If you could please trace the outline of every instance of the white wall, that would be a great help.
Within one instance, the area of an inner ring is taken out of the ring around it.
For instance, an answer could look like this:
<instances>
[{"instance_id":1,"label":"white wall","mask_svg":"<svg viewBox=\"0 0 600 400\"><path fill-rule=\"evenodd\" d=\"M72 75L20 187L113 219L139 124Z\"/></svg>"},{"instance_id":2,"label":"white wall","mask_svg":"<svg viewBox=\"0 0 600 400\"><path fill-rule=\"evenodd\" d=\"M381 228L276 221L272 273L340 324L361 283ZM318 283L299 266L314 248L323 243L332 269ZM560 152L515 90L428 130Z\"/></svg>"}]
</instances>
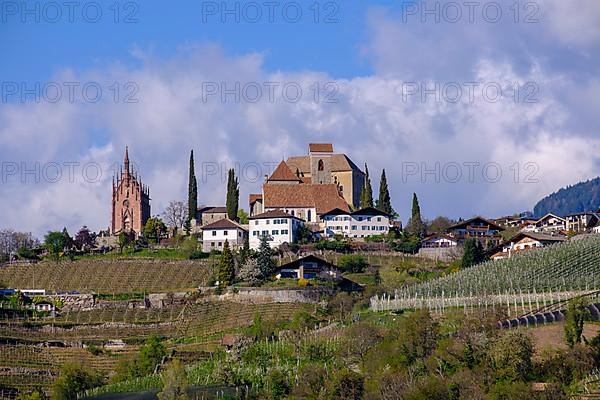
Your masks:
<instances>
[{"instance_id":1,"label":"white wall","mask_svg":"<svg viewBox=\"0 0 600 400\"><path fill-rule=\"evenodd\" d=\"M297 230L302 221L292 218L267 218L263 219L251 219L249 222L250 237L249 242L250 248L255 250L259 248L261 236L266 234L270 238L269 243L270 247L274 248L284 243L291 243L295 240Z\"/></svg>"},{"instance_id":2,"label":"white wall","mask_svg":"<svg viewBox=\"0 0 600 400\"><path fill-rule=\"evenodd\" d=\"M384 216L356 215L347 215L326 216L324 220L327 235L340 234L348 237L357 238L362 238L374 235L386 234L389 230L390 221L388 217Z\"/></svg>"},{"instance_id":3,"label":"white wall","mask_svg":"<svg viewBox=\"0 0 600 400\"><path fill-rule=\"evenodd\" d=\"M210 229L202 231L203 245L203 251L218 250L222 249L225 241L227 240L231 248L243 245L244 235L242 229L235 229Z\"/></svg>"}]
</instances>

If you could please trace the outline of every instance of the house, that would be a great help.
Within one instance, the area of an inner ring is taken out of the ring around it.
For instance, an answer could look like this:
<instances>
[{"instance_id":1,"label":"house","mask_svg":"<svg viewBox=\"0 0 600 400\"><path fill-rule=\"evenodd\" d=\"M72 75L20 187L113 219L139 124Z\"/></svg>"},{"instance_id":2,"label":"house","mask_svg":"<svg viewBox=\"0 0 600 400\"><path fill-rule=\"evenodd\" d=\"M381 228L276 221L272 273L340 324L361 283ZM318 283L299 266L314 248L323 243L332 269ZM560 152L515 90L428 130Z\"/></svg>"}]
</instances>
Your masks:
<instances>
[{"instance_id":1,"label":"house","mask_svg":"<svg viewBox=\"0 0 600 400\"><path fill-rule=\"evenodd\" d=\"M255 250L259 248L261 238L265 236L271 248L277 247L284 243L291 243L296 240L298 230L305 222L298 217L279 209L277 209L264 212L264 213L249 217L249 229L250 233L249 242L250 248Z\"/></svg>"},{"instance_id":2,"label":"house","mask_svg":"<svg viewBox=\"0 0 600 400\"><path fill-rule=\"evenodd\" d=\"M334 184L342 195L348 205L358 208L360 203L360 194L364 185L365 175L360 169L346 154L334 153L333 144L329 143L311 143L308 147L308 155L288 157L286 163L293 173L305 183L310 184Z\"/></svg>"},{"instance_id":3,"label":"house","mask_svg":"<svg viewBox=\"0 0 600 400\"><path fill-rule=\"evenodd\" d=\"M421 243L421 248L449 248L458 246L458 241L456 239L449 235L441 233L435 233L424 238Z\"/></svg>"},{"instance_id":4,"label":"house","mask_svg":"<svg viewBox=\"0 0 600 400\"><path fill-rule=\"evenodd\" d=\"M500 233L504 228L482 217L478 216L468 220L460 222L448 228L447 233L455 239L459 244L463 244L468 239L474 239L480 242L484 248L499 245L502 240Z\"/></svg>"},{"instance_id":5,"label":"house","mask_svg":"<svg viewBox=\"0 0 600 400\"><path fill-rule=\"evenodd\" d=\"M209 252L213 250L221 251L226 240L229 244L230 248L234 249L243 247L245 241L248 237L248 230L241 225L231 220L226 218L217 221L202 227L202 247L204 252Z\"/></svg>"},{"instance_id":6,"label":"house","mask_svg":"<svg viewBox=\"0 0 600 400\"><path fill-rule=\"evenodd\" d=\"M196 216L196 221L202 226L208 225L218 221L224 219L228 218L227 208L223 206L215 207L207 206L203 206L198 209Z\"/></svg>"},{"instance_id":7,"label":"house","mask_svg":"<svg viewBox=\"0 0 600 400\"><path fill-rule=\"evenodd\" d=\"M533 249L547 246L563 242L567 240L566 236L555 234L554 235L534 232L520 232L512 238L507 241L502 247L502 250L492 255L491 258L494 260L509 258L514 254Z\"/></svg>"},{"instance_id":8,"label":"house","mask_svg":"<svg viewBox=\"0 0 600 400\"><path fill-rule=\"evenodd\" d=\"M278 279L316 279L338 281L342 279L342 271L332 264L327 261L313 255L309 255L278 267L274 276Z\"/></svg>"},{"instance_id":9,"label":"house","mask_svg":"<svg viewBox=\"0 0 600 400\"><path fill-rule=\"evenodd\" d=\"M43 300L41 301L36 303L34 307L36 311L41 312L53 312L57 311L55 306L52 302Z\"/></svg>"},{"instance_id":10,"label":"house","mask_svg":"<svg viewBox=\"0 0 600 400\"><path fill-rule=\"evenodd\" d=\"M550 213L537 220L533 228L534 232L540 232L547 233L565 231L566 229L566 220L563 218Z\"/></svg>"},{"instance_id":11,"label":"house","mask_svg":"<svg viewBox=\"0 0 600 400\"><path fill-rule=\"evenodd\" d=\"M390 215L372 207L370 207L352 212L336 208L320 216L324 226L324 230L325 236L330 237L334 235L341 235L353 238L363 238L374 235L387 234L390 228Z\"/></svg>"},{"instance_id":12,"label":"house","mask_svg":"<svg viewBox=\"0 0 600 400\"><path fill-rule=\"evenodd\" d=\"M311 223L318 223L321 215L336 208L349 211L349 207L341 193L337 184L324 183L320 184L307 183L295 174L283 160L271 175L267 178L260 195L254 194L250 196L250 217L269 211L280 210Z\"/></svg>"},{"instance_id":13,"label":"house","mask_svg":"<svg viewBox=\"0 0 600 400\"><path fill-rule=\"evenodd\" d=\"M498 225L506 228L511 227L517 227L521 225L521 218L516 216L503 216L505 217L498 218L492 221Z\"/></svg>"},{"instance_id":14,"label":"house","mask_svg":"<svg viewBox=\"0 0 600 400\"><path fill-rule=\"evenodd\" d=\"M565 217L566 231L569 231L579 233L587 232L594 228L599 223L600 219L596 213L588 212L584 212L582 213L577 213L568 215Z\"/></svg>"}]
</instances>

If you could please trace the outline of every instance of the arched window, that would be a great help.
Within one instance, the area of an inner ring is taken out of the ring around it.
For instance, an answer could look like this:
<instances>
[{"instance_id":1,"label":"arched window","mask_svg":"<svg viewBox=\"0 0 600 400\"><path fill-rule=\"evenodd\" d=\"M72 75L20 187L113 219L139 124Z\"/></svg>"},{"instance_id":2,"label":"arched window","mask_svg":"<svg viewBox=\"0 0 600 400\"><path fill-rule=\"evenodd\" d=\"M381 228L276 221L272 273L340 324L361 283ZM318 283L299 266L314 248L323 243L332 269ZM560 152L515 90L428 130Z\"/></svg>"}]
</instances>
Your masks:
<instances>
[{"instance_id":1,"label":"arched window","mask_svg":"<svg viewBox=\"0 0 600 400\"><path fill-rule=\"evenodd\" d=\"M318 162L318 171L324 171L324 164L322 159L321 158Z\"/></svg>"},{"instance_id":2,"label":"arched window","mask_svg":"<svg viewBox=\"0 0 600 400\"><path fill-rule=\"evenodd\" d=\"M308 210L307 217L307 221L310 222L311 220L311 210Z\"/></svg>"}]
</instances>

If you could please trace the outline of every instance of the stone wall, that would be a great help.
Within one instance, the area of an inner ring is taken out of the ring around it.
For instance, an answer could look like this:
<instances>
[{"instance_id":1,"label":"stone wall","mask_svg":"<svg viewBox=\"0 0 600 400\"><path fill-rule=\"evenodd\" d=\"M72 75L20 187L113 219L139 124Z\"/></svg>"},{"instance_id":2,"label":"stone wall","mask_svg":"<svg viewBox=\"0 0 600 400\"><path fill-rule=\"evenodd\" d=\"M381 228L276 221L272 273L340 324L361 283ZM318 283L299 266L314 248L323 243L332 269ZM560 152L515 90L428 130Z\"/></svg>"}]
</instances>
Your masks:
<instances>
[{"instance_id":1,"label":"stone wall","mask_svg":"<svg viewBox=\"0 0 600 400\"><path fill-rule=\"evenodd\" d=\"M320 288L240 288L236 291L230 291L217 297L222 300L237 302L257 304L270 303L319 303L336 292L334 289L318 287Z\"/></svg>"}]
</instances>

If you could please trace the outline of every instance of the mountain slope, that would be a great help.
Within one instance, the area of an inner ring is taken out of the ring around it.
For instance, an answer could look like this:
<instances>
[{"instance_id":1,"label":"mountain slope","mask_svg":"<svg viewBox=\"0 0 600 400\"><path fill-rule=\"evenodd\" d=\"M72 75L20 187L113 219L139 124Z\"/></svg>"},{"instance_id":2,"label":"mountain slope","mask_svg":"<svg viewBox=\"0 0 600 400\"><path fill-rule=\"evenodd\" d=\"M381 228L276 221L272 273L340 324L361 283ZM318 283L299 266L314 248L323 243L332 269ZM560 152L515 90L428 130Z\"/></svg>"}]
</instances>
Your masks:
<instances>
[{"instance_id":1,"label":"mountain slope","mask_svg":"<svg viewBox=\"0 0 600 400\"><path fill-rule=\"evenodd\" d=\"M588 211L596 211L600 206L600 177L590 180L578 183L574 185L563 188L539 201L534 208L534 213L536 217L540 217L550 213L562 216L574 213Z\"/></svg>"}]
</instances>

